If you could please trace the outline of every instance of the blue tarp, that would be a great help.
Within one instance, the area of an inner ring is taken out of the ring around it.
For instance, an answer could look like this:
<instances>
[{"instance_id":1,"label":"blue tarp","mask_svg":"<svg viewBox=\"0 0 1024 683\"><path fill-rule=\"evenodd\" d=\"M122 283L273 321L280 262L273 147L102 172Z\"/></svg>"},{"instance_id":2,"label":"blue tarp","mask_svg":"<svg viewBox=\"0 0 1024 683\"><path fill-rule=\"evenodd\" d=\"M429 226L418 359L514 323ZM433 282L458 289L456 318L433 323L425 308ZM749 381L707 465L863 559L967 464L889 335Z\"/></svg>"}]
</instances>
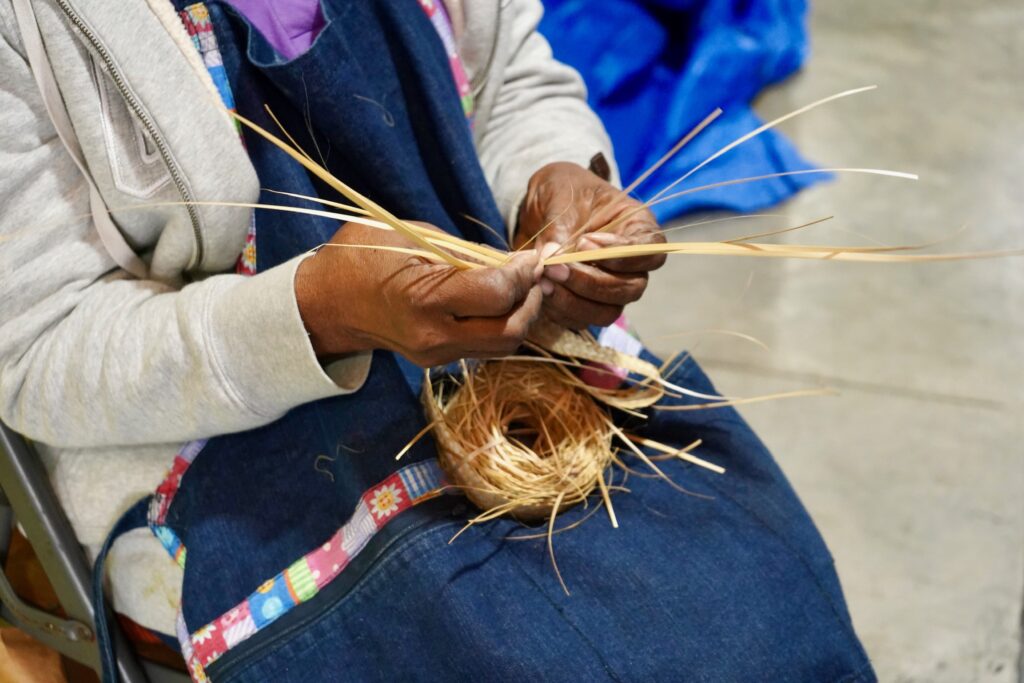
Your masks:
<instances>
[{"instance_id":1,"label":"blue tarp","mask_svg":"<svg viewBox=\"0 0 1024 683\"><path fill-rule=\"evenodd\" d=\"M717 106L725 113L678 155L639 187L636 194L646 199L728 143L764 123L750 109L750 102L764 87L784 79L798 69L807 55L806 0L543 0L547 10L540 29L549 40L557 58L579 70L588 86L590 103L603 120L613 140L624 184L639 176ZM783 135L769 131L733 150L692 176L680 189L744 177L812 167ZM688 195L656 207L655 214L662 221L696 209L724 209L748 213L778 203L803 188L829 176L812 174L738 185Z\"/></svg>"}]
</instances>

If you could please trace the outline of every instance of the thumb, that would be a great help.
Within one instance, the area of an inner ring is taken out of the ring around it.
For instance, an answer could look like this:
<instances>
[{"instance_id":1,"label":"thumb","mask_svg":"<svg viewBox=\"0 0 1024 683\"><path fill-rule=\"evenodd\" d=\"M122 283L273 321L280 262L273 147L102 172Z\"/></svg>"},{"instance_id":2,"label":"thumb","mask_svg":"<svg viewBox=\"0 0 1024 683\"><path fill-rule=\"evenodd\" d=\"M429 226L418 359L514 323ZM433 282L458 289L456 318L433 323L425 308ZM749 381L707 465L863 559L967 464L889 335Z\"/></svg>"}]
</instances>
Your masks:
<instances>
[{"instance_id":1,"label":"thumb","mask_svg":"<svg viewBox=\"0 0 1024 683\"><path fill-rule=\"evenodd\" d=\"M531 249L514 252L508 262L504 267L512 270L518 286L524 297L530 288L539 282L543 269L541 261L541 254L535 249Z\"/></svg>"},{"instance_id":2,"label":"thumb","mask_svg":"<svg viewBox=\"0 0 1024 683\"><path fill-rule=\"evenodd\" d=\"M516 253L502 266L457 271L444 286L447 296L449 312L457 317L494 317L505 316L525 298L539 281L538 267L539 259L535 249Z\"/></svg>"}]
</instances>

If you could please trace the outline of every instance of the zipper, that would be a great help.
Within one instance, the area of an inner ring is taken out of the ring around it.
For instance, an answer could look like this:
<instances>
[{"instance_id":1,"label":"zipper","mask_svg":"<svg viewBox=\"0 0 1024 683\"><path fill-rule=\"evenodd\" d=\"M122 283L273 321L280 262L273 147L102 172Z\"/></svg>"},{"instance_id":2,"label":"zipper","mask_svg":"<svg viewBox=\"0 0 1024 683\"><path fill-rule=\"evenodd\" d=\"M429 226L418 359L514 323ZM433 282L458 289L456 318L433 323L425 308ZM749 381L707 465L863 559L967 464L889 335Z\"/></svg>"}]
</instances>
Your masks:
<instances>
[{"instance_id":1,"label":"zipper","mask_svg":"<svg viewBox=\"0 0 1024 683\"><path fill-rule=\"evenodd\" d=\"M179 192L190 218L196 245L195 257L189 267L197 267L203 260L203 247L198 209L194 203L194 198L168 148L167 144L150 116L127 85L110 53L93 32L66 0L56 0L57 4L72 23L87 40L103 62L119 91L131 110L149 134L166 165L173 181Z\"/></svg>"}]
</instances>

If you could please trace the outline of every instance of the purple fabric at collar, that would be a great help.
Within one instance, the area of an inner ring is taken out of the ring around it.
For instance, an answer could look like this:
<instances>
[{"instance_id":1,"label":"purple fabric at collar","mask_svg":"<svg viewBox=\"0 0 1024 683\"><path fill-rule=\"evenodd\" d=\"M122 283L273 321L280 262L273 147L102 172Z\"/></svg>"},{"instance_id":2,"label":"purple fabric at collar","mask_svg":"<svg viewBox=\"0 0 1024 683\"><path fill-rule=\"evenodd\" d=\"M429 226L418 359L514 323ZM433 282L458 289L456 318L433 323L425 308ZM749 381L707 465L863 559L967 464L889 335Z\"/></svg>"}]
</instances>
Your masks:
<instances>
[{"instance_id":1,"label":"purple fabric at collar","mask_svg":"<svg viewBox=\"0 0 1024 683\"><path fill-rule=\"evenodd\" d=\"M225 0L245 17L280 54L287 59L294 59L308 50L324 26L324 20L320 7L320 0Z\"/></svg>"}]
</instances>

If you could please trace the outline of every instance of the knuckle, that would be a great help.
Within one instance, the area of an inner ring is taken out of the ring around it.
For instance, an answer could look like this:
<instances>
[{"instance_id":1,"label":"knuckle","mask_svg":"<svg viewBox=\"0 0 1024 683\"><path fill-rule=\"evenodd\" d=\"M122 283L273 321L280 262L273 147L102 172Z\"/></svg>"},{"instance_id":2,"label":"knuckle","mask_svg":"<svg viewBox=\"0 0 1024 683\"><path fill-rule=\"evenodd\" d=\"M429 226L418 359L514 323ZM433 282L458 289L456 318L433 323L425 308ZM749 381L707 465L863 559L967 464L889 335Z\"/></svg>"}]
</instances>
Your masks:
<instances>
[{"instance_id":1,"label":"knuckle","mask_svg":"<svg viewBox=\"0 0 1024 683\"><path fill-rule=\"evenodd\" d=\"M495 356L506 356L514 354L520 345L510 340L502 340L501 343L497 344L495 348Z\"/></svg>"},{"instance_id":2,"label":"knuckle","mask_svg":"<svg viewBox=\"0 0 1024 683\"><path fill-rule=\"evenodd\" d=\"M648 284L648 280L646 276L636 278L626 289L626 295L627 303L632 303L638 301L644 293Z\"/></svg>"},{"instance_id":3,"label":"knuckle","mask_svg":"<svg viewBox=\"0 0 1024 683\"><path fill-rule=\"evenodd\" d=\"M580 269L573 269L568 280L564 284L564 289L565 297L568 301L579 297L592 298L599 295L602 288L598 280L591 274Z\"/></svg>"},{"instance_id":4,"label":"knuckle","mask_svg":"<svg viewBox=\"0 0 1024 683\"><path fill-rule=\"evenodd\" d=\"M500 301L502 305L503 312L511 311L519 300L520 296L514 284L503 289L500 294Z\"/></svg>"},{"instance_id":5,"label":"knuckle","mask_svg":"<svg viewBox=\"0 0 1024 683\"><path fill-rule=\"evenodd\" d=\"M502 355L509 355L514 353L518 350L522 343L522 339L507 338L502 341L503 342L499 345L501 350Z\"/></svg>"},{"instance_id":6,"label":"knuckle","mask_svg":"<svg viewBox=\"0 0 1024 683\"><path fill-rule=\"evenodd\" d=\"M433 349L428 355L431 361L432 366L444 365L453 362L466 355L464 350L457 348L453 348L448 346Z\"/></svg>"},{"instance_id":7,"label":"knuckle","mask_svg":"<svg viewBox=\"0 0 1024 683\"><path fill-rule=\"evenodd\" d=\"M493 269L483 276L484 289L488 290L487 296L495 301L497 306L501 308L503 312L511 309L515 304L517 299L516 294L515 280L509 277L501 271L497 269Z\"/></svg>"},{"instance_id":8,"label":"knuckle","mask_svg":"<svg viewBox=\"0 0 1024 683\"><path fill-rule=\"evenodd\" d=\"M482 275L482 284L484 288L496 292L500 292L506 288L506 278L500 269L494 268L486 270Z\"/></svg>"},{"instance_id":9,"label":"knuckle","mask_svg":"<svg viewBox=\"0 0 1024 683\"><path fill-rule=\"evenodd\" d=\"M603 289L607 296L608 302L613 304L627 299L631 294L633 288L633 284L629 279L619 276L613 276L603 285Z\"/></svg>"},{"instance_id":10,"label":"knuckle","mask_svg":"<svg viewBox=\"0 0 1024 683\"><path fill-rule=\"evenodd\" d=\"M405 355L407 358L420 368L430 368L435 366L444 364L446 362L435 350L415 350Z\"/></svg>"},{"instance_id":11,"label":"knuckle","mask_svg":"<svg viewBox=\"0 0 1024 683\"><path fill-rule=\"evenodd\" d=\"M434 287L428 287L419 295L419 305L426 310L436 310L442 307L445 297Z\"/></svg>"},{"instance_id":12,"label":"knuckle","mask_svg":"<svg viewBox=\"0 0 1024 683\"><path fill-rule=\"evenodd\" d=\"M565 327L569 327L571 326L569 318L564 311L556 307L552 306L546 310L545 315L551 322Z\"/></svg>"},{"instance_id":13,"label":"knuckle","mask_svg":"<svg viewBox=\"0 0 1024 683\"><path fill-rule=\"evenodd\" d=\"M584 318L586 317L581 315L579 311L563 309L556 314L558 318L558 322L564 326L568 327L575 330L587 326L588 322Z\"/></svg>"},{"instance_id":14,"label":"knuckle","mask_svg":"<svg viewBox=\"0 0 1024 683\"><path fill-rule=\"evenodd\" d=\"M638 299L643 290L643 285L638 283L637 278L615 275L610 275L594 288L592 299L612 305L630 303Z\"/></svg>"},{"instance_id":15,"label":"knuckle","mask_svg":"<svg viewBox=\"0 0 1024 683\"><path fill-rule=\"evenodd\" d=\"M614 323L621 315L623 311L623 306L613 306L604 308L596 314L593 323L599 326L608 326Z\"/></svg>"},{"instance_id":16,"label":"knuckle","mask_svg":"<svg viewBox=\"0 0 1024 683\"><path fill-rule=\"evenodd\" d=\"M529 261L524 259L513 275L509 277L509 287L513 294L516 301L520 300L527 294L533 283L534 264Z\"/></svg>"},{"instance_id":17,"label":"knuckle","mask_svg":"<svg viewBox=\"0 0 1024 683\"><path fill-rule=\"evenodd\" d=\"M424 356L428 356L432 357L436 354L436 350L442 346L444 340L437 330L428 326L421 326L413 336L413 345L417 352Z\"/></svg>"},{"instance_id":18,"label":"knuckle","mask_svg":"<svg viewBox=\"0 0 1024 683\"><path fill-rule=\"evenodd\" d=\"M523 321L515 321L510 323L506 331L506 339L517 346L521 344L526 338L528 331L528 325Z\"/></svg>"},{"instance_id":19,"label":"knuckle","mask_svg":"<svg viewBox=\"0 0 1024 683\"><path fill-rule=\"evenodd\" d=\"M548 299L546 309L554 311L562 315L566 315L573 310L573 303L576 297L563 287L556 286L554 290Z\"/></svg>"}]
</instances>

